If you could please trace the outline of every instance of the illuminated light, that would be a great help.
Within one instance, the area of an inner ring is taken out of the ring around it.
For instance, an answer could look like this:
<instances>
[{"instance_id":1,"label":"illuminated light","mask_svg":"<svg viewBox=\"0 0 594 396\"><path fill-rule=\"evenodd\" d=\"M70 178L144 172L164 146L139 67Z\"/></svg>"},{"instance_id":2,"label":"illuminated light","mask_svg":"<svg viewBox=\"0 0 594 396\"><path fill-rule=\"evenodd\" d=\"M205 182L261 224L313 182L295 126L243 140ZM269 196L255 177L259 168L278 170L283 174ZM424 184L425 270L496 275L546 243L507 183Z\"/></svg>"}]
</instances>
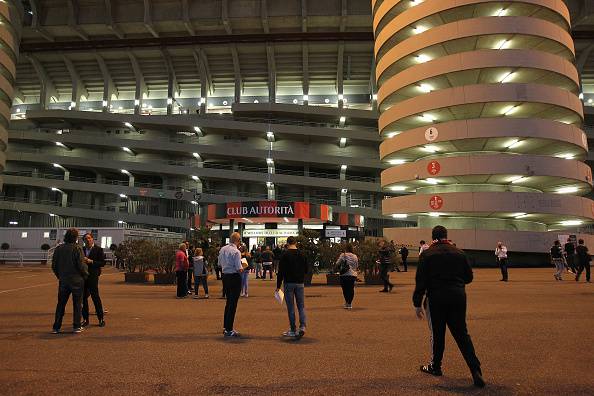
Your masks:
<instances>
[{"instance_id":1,"label":"illuminated light","mask_svg":"<svg viewBox=\"0 0 594 396\"><path fill-rule=\"evenodd\" d=\"M513 72L508 72L501 77L499 81L501 83L506 83L510 81L515 77L515 73Z\"/></svg>"},{"instance_id":2,"label":"illuminated light","mask_svg":"<svg viewBox=\"0 0 594 396\"><path fill-rule=\"evenodd\" d=\"M123 221L121 220L118 220L118 224L122 224L126 222Z\"/></svg>"},{"instance_id":3,"label":"illuminated light","mask_svg":"<svg viewBox=\"0 0 594 396\"><path fill-rule=\"evenodd\" d=\"M190 203L194 205L198 205L198 202L193 200L190 202Z\"/></svg>"},{"instance_id":4,"label":"illuminated light","mask_svg":"<svg viewBox=\"0 0 594 396\"><path fill-rule=\"evenodd\" d=\"M56 145L61 147L66 148L66 144L65 146L62 142L56 142Z\"/></svg>"},{"instance_id":5,"label":"illuminated light","mask_svg":"<svg viewBox=\"0 0 594 396\"><path fill-rule=\"evenodd\" d=\"M198 181L200 180L198 176L194 175L191 176L191 177L194 181Z\"/></svg>"},{"instance_id":6,"label":"illuminated light","mask_svg":"<svg viewBox=\"0 0 594 396\"><path fill-rule=\"evenodd\" d=\"M436 212L433 212L429 213L429 216L434 217L440 217L441 215L441 214Z\"/></svg>"},{"instance_id":7,"label":"illuminated light","mask_svg":"<svg viewBox=\"0 0 594 396\"><path fill-rule=\"evenodd\" d=\"M390 132L392 133L388 133L387 136L388 138L392 138L398 135L398 132Z\"/></svg>"},{"instance_id":8,"label":"illuminated light","mask_svg":"<svg viewBox=\"0 0 594 396\"><path fill-rule=\"evenodd\" d=\"M495 45L494 49L500 50L509 48L510 44L511 44L511 40L501 40Z\"/></svg>"},{"instance_id":9,"label":"illuminated light","mask_svg":"<svg viewBox=\"0 0 594 396\"><path fill-rule=\"evenodd\" d=\"M53 163L53 167L60 168L61 168L63 167L59 164L55 163Z\"/></svg>"},{"instance_id":10,"label":"illuminated light","mask_svg":"<svg viewBox=\"0 0 594 396\"><path fill-rule=\"evenodd\" d=\"M529 178L522 176L514 176L510 178L509 177L508 182L509 182L513 184L517 184L518 183L523 182Z\"/></svg>"},{"instance_id":11,"label":"illuminated light","mask_svg":"<svg viewBox=\"0 0 594 396\"><path fill-rule=\"evenodd\" d=\"M18 222L16 221L9 221L9 224L12 225L18 225Z\"/></svg>"},{"instance_id":12,"label":"illuminated light","mask_svg":"<svg viewBox=\"0 0 594 396\"><path fill-rule=\"evenodd\" d=\"M167 104L169 105L173 104L173 98L167 98ZM143 107L145 107L144 105L143 103Z\"/></svg>"},{"instance_id":13,"label":"illuminated light","mask_svg":"<svg viewBox=\"0 0 594 396\"><path fill-rule=\"evenodd\" d=\"M70 105L72 108L76 107L76 102L72 101Z\"/></svg>"},{"instance_id":14,"label":"illuminated light","mask_svg":"<svg viewBox=\"0 0 594 396\"><path fill-rule=\"evenodd\" d=\"M198 104L201 105L206 103L206 98L201 97L199 100Z\"/></svg>"},{"instance_id":15,"label":"illuminated light","mask_svg":"<svg viewBox=\"0 0 594 396\"><path fill-rule=\"evenodd\" d=\"M394 218L403 219L408 217L408 215L406 214L392 214L393 219Z\"/></svg>"},{"instance_id":16,"label":"illuminated light","mask_svg":"<svg viewBox=\"0 0 594 396\"><path fill-rule=\"evenodd\" d=\"M564 154L559 154L555 156L558 158L560 158L570 160L575 158L575 156L574 154L566 153Z\"/></svg>"},{"instance_id":17,"label":"illuminated light","mask_svg":"<svg viewBox=\"0 0 594 396\"><path fill-rule=\"evenodd\" d=\"M269 188L271 188L275 185L271 182L266 182L266 186Z\"/></svg>"},{"instance_id":18,"label":"illuminated light","mask_svg":"<svg viewBox=\"0 0 594 396\"><path fill-rule=\"evenodd\" d=\"M267 164L270 165L274 165L274 160L271 158L267 158L266 161Z\"/></svg>"},{"instance_id":19,"label":"illuminated light","mask_svg":"<svg viewBox=\"0 0 594 396\"><path fill-rule=\"evenodd\" d=\"M258 99L254 99L253 103L256 104L260 103L259 102Z\"/></svg>"},{"instance_id":20,"label":"illuminated light","mask_svg":"<svg viewBox=\"0 0 594 396\"><path fill-rule=\"evenodd\" d=\"M580 92L580 94L578 96L579 99L582 100L584 99L584 95L583 92Z\"/></svg>"},{"instance_id":21,"label":"illuminated light","mask_svg":"<svg viewBox=\"0 0 594 396\"><path fill-rule=\"evenodd\" d=\"M222 102L223 106L227 106L228 105L228 101L226 100L225 100Z\"/></svg>"},{"instance_id":22,"label":"illuminated light","mask_svg":"<svg viewBox=\"0 0 594 396\"><path fill-rule=\"evenodd\" d=\"M308 95L303 95L303 99L304 101L308 101L309 98Z\"/></svg>"},{"instance_id":23,"label":"illuminated light","mask_svg":"<svg viewBox=\"0 0 594 396\"><path fill-rule=\"evenodd\" d=\"M340 146L344 147L346 145L347 139L343 137L341 138L340 139Z\"/></svg>"},{"instance_id":24,"label":"illuminated light","mask_svg":"<svg viewBox=\"0 0 594 396\"><path fill-rule=\"evenodd\" d=\"M419 34L424 32L428 30L428 28L424 26L420 25L413 28L413 33L415 34Z\"/></svg>"},{"instance_id":25,"label":"illuminated light","mask_svg":"<svg viewBox=\"0 0 594 396\"><path fill-rule=\"evenodd\" d=\"M330 102L329 98L325 98L324 101L325 104L329 104Z\"/></svg>"},{"instance_id":26,"label":"illuminated light","mask_svg":"<svg viewBox=\"0 0 594 396\"><path fill-rule=\"evenodd\" d=\"M339 94L338 96L338 100L341 101L345 100L344 99L344 95L343 94Z\"/></svg>"},{"instance_id":27,"label":"illuminated light","mask_svg":"<svg viewBox=\"0 0 594 396\"><path fill-rule=\"evenodd\" d=\"M423 121L428 122L433 122L437 119L435 117L429 114L424 114L419 116Z\"/></svg>"},{"instance_id":28,"label":"illuminated light","mask_svg":"<svg viewBox=\"0 0 594 396\"><path fill-rule=\"evenodd\" d=\"M424 84L420 84L418 87L419 90L425 93L428 93L434 90L434 88L433 86L429 84L423 83Z\"/></svg>"},{"instance_id":29,"label":"illuminated light","mask_svg":"<svg viewBox=\"0 0 594 396\"><path fill-rule=\"evenodd\" d=\"M119 197L124 199L127 198L127 195L126 195L122 193L118 195L120 196Z\"/></svg>"},{"instance_id":30,"label":"illuminated light","mask_svg":"<svg viewBox=\"0 0 594 396\"><path fill-rule=\"evenodd\" d=\"M575 187L564 187L557 189L557 191L556 192L560 194L566 194L577 193L579 190L579 188L574 186Z\"/></svg>"},{"instance_id":31,"label":"illuminated light","mask_svg":"<svg viewBox=\"0 0 594 396\"><path fill-rule=\"evenodd\" d=\"M121 173L128 175L130 175L130 172L129 171L125 169L121 169Z\"/></svg>"},{"instance_id":32,"label":"illuminated light","mask_svg":"<svg viewBox=\"0 0 594 396\"><path fill-rule=\"evenodd\" d=\"M507 147L510 149L514 149L519 147L525 143L525 141L521 141L519 140L515 142L514 142Z\"/></svg>"},{"instance_id":33,"label":"illuminated light","mask_svg":"<svg viewBox=\"0 0 594 396\"><path fill-rule=\"evenodd\" d=\"M422 0L411 0L411 6L415 6L420 4L424 1Z\"/></svg>"},{"instance_id":34,"label":"illuminated light","mask_svg":"<svg viewBox=\"0 0 594 396\"><path fill-rule=\"evenodd\" d=\"M125 122L124 125L129 128L133 128L133 125L131 123L127 122Z\"/></svg>"},{"instance_id":35,"label":"illuminated light","mask_svg":"<svg viewBox=\"0 0 594 396\"><path fill-rule=\"evenodd\" d=\"M342 124L346 122L346 118L345 116L341 116L339 120L340 123Z\"/></svg>"},{"instance_id":36,"label":"illuminated light","mask_svg":"<svg viewBox=\"0 0 594 396\"><path fill-rule=\"evenodd\" d=\"M377 101L378 97L377 94L373 94L372 96L372 100L375 101Z\"/></svg>"},{"instance_id":37,"label":"illuminated light","mask_svg":"<svg viewBox=\"0 0 594 396\"><path fill-rule=\"evenodd\" d=\"M122 147L123 151L130 153L132 153L132 150L127 147Z\"/></svg>"},{"instance_id":38,"label":"illuminated light","mask_svg":"<svg viewBox=\"0 0 594 396\"><path fill-rule=\"evenodd\" d=\"M142 108L146 108L147 106L146 102L145 104L144 102L142 105Z\"/></svg>"},{"instance_id":39,"label":"illuminated light","mask_svg":"<svg viewBox=\"0 0 594 396\"><path fill-rule=\"evenodd\" d=\"M196 126L193 128L196 133L201 134L202 134L202 131L200 127Z\"/></svg>"},{"instance_id":40,"label":"illuminated light","mask_svg":"<svg viewBox=\"0 0 594 396\"><path fill-rule=\"evenodd\" d=\"M405 163L408 161L401 159L395 159L391 160L388 160L389 164L394 165L400 165Z\"/></svg>"},{"instance_id":41,"label":"illuminated light","mask_svg":"<svg viewBox=\"0 0 594 396\"><path fill-rule=\"evenodd\" d=\"M503 16L507 15L508 11L507 9L499 9L495 14L494 16L500 17Z\"/></svg>"},{"instance_id":42,"label":"illuminated light","mask_svg":"<svg viewBox=\"0 0 594 396\"><path fill-rule=\"evenodd\" d=\"M518 110L519 106L515 105L513 106L509 106L504 109L502 113L504 116L508 116L515 113Z\"/></svg>"},{"instance_id":43,"label":"illuminated light","mask_svg":"<svg viewBox=\"0 0 594 396\"><path fill-rule=\"evenodd\" d=\"M518 213L515 213L511 215L511 217L518 218L518 217L522 217L526 215L526 213L522 212Z\"/></svg>"},{"instance_id":44,"label":"illuminated light","mask_svg":"<svg viewBox=\"0 0 594 396\"><path fill-rule=\"evenodd\" d=\"M346 171L348 166L346 164L342 164L340 169L342 170L340 171Z\"/></svg>"},{"instance_id":45,"label":"illuminated light","mask_svg":"<svg viewBox=\"0 0 594 396\"><path fill-rule=\"evenodd\" d=\"M583 221L577 220L567 220L565 221L561 221L560 224L564 226L575 226L582 225L583 223Z\"/></svg>"},{"instance_id":46,"label":"illuminated light","mask_svg":"<svg viewBox=\"0 0 594 396\"><path fill-rule=\"evenodd\" d=\"M50 218L51 217L55 217L56 215L53 213L49 213Z\"/></svg>"},{"instance_id":47,"label":"illuminated light","mask_svg":"<svg viewBox=\"0 0 594 396\"><path fill-rule=\"evenodd\" d=\"M108 105L108 101L107 100L103 100L102 102L102 106L105 107L109 106Z\"/></svg>"},{"instance_id":48,"label":"illuminated light","mask_svg":"<svg viewBox=\"0 0 594 396\"><path fill-rule=\"evenodd\" d=\"M424 180L422 180L426 183L433 185L439 184L439 181L436 179L432 178L428 178Z\"/></svg>"},{"instance_id":49,"label":"illuminated light","mask_svg":"<svg viewBox=\"0 0 594 396\"><path fill-rule=\"evenodd\" d=\"M152 110L153 108L152 104L151 106L150 104L148 107L149 110Z\"/></svg>"},{"instance_id":50,"label":"illuminated light","mask_svg":"<svg viewBox=\"0 0 594 396\"><path fill-rule=\"evenodd\" d=\"M134 105L137 106L141 105L140 104L140 100L139 99L135 99L134 101Z\"/></svg>"},{"instance_id":51,"label":"illuminated light","mask_svg":"<svg viewBox=\"0 0 594 396\"><path fill-rule=\"evenodd\" d=\"M594 101L592 98L589 98L587 101L588 104L592 104Z\"/></svg>"},{"instance_id":52,"label":"illuminated light","mask_svg":"<svg viewBox=\"0 0 594 396\"><path fill-rule=\"evenodd\" d=\"M392 186L388 188L392 191L404 191L408 188L405 186Z\"/></svg>"},{"instance_id":53,"label":"illuminated light","mask_svg":"<svg viewBox=\"0 0 594 396\"><path fill-rule=\"evenodd\" d=\"M342 190L341 188L341 193L346 194L348 191L348 189L344 188Z\"/></svg>"},{"instance_id":54,"label":"illuminated light","mask_svg":"<svg viewBox=\"0 0 594 396\"><path fill-rule=\"evenodd\" d=\"M531 216L528 214L522 214L514 217L516 218L514 219L521 219Z\"/></svg>"},{"instance_id":55,"label":"illuminated light","mask_svg":"<svg viewBox=\"0 0 594 396\"><path fill-rule=\"evenodd\" d=\"M51 191L55 191L53 192L57 191L61 191L59 189L55 187L51 187Z\"/></svg>"},{"instance_id":56,"label":"illuminated light","mask_svg":"<svg viewBox=\"0 0 594 396\"><path fill-rule=\"evenodd\" d=\"M440 149L435 146L430 145L420 148L423 150L430 153L434 153L440 151L438 150Z\"/></svg>"},{"instance_id":57,"label":"illuminated light","mask_svg":"<svg viewBox=\"0 0 594 396\"><path fill-rule=\"evenodd\" d=\"M298 104L298 100L297 99L293 99L292 103L294 104Z\"/></svg>"},{"instance_id":58,"label":"illuminated light","mask_svg":"<svg viewBox=\"0 0 594 396\"><path fill-rule=\"evenodd\" d=\"M199 153L195 152L192 153L192 154L195 158L200 159L200 157Z\"/></svg>"},{"instance_id":59,"label":"illuminated light","mask_svg":"<svg viewBox=\"0 0 594 396\"><path fill-rule=\"evenodd\" d=\"M272 131L268 131L266 135L268 140L270 141L274 141L275 137L274 133Z\"/></svg>"},{"instance_id":60,"label":"illuminated light","mask_svg":"<svg viewBox=\"0 0 594 396\"><path fill-rule=\"evenodd\" d=\"M119 105L118 110L123 110L123 108L124 107L120 106Z\"/></svg>"},{"instance_id":61,"label":"illuminated light","mask_svg":"<svg viewBox=\"0 0 594 396\"><path fill-rule=\"evenodd\" d=\"M423 54L420 54L416 56L415 59L418 63L424 63L430 61L432 58L427 55Z\"/></svg>"}]
</instances>

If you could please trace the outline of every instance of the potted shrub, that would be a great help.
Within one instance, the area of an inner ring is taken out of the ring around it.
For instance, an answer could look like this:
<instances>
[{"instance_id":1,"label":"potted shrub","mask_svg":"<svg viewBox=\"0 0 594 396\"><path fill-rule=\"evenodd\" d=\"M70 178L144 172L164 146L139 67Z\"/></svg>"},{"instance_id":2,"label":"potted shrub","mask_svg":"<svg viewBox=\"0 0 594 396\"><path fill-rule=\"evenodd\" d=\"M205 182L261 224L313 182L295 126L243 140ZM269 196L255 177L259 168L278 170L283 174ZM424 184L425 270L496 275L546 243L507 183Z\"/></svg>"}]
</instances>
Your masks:
<instances>
[{"instance_id":1,"label":"potted shrub","mask_svg":"<svg viewBox=\"0 0 594 396\"><path fill-rule=\"evenodd\" d=\"M340 285L340 275L336 271L336 262L339 256L344 250L344 248L342 244L335 243L325 240L319 243L319 260L320 264L319 269L328 271L326 277L327 285Z\"/></svg>"},{"instance_id":2,"label":"potted shrub","mask_svg":"<svg viewBox=\"0 0 594 396\"><path fill-rule=\"evenodd\" d=\"M149 275L147 272L151 267L156 257L154 245L149 240L129 240L121 243L118 248L118 256L124 260L126 272L125 275L125 282L130 283L144 283L148 282Z\"/></svg>"},{"instance_id":3,"label":"potted shrub","mask_svg":"<svg viewBox=\"0 0 594 396\"><path fill-rule=\"evenodd\" d=\"M154 284L163 284L170 285L176 283L175 264L175 257L178 246L174 243L170 242L162 241L155 243L156 255L156 264L154 278Z\"/></svg>"},{"instance_id":4,"label":"potted shrub","mask_svg":"<svg viewBox=\"0 0 594 396\"><path fill-rule=\"evenodd\" d=\"M366 239L354 245L355 253L359 259L359 270L364 276L365 284L374 285L383 284L380 275L379 263L377 263L379 248L375 240Z\"/></svg>"},{"instance_id":5,"label":"potted shrub","mask_svg":"<svg viewBox=\"0 0 594 396\"><path fill-rule=\"evenodd\" d=\"M296 239L298 248L302 251L306 258L308 266L308 272L306 275L304 282L306 286L311 286L312 282L313 274L313 269L315 261L319 258L319 247L314 240L319 238L320 236L319 232L312 230L303 230Z\"/></svg>"}]
</instances>

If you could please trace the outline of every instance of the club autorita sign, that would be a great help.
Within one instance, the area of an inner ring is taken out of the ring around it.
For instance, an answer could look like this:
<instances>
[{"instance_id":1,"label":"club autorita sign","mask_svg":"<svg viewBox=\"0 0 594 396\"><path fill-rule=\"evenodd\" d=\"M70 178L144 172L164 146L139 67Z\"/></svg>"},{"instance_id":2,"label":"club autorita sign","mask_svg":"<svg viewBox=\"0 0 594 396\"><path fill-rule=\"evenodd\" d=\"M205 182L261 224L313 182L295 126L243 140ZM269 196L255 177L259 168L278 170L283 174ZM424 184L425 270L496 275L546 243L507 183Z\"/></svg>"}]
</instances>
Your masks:
<instances>
[{"instance_id":1,"label":"club autorita sign","mask_svg":"<svg viewBox=\"0 0 594 396\"><path fill-rule=\"evenodd\" d=\"M331 207L325 205L311 204L307 202L265 201L251 201L247 202L232 202L221 204L208 205L208 221L214 221L237 218L279 218L281 222L283 218L302 219L315 219L323 222L332 220L332 214Z\"/></svg>"},{"instance_id":2,"label":"club autorita sign","mask_svg":"<svg viewBox=\"0 0 594 396\"><path fill-rule=\"evenodd\" d=\"M251 216L249 217L270 216L274 217L281 216L294 216L294 211L292 205L288 205L284 206L259 206L257 207L253 206L227 207L227 217L240 216Z\"/></svg>"}]
</instances>

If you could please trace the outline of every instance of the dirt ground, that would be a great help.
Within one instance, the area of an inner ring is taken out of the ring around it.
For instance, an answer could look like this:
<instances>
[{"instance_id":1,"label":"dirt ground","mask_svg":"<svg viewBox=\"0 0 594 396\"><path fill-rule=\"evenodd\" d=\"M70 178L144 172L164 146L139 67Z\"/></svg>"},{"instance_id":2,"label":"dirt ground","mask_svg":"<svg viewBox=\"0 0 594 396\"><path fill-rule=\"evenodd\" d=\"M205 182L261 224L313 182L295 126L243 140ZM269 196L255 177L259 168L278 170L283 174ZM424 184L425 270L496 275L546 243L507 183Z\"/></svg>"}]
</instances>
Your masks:
<instances>
[{"instance_id":1,"label":"dirt ground","mask_svg":"<svg viewBox=\"0 0 594 396\"><path fill-rule=\"evenodd\" d=\"M301 341L285 341L280 335L288 326L285 308L275 302L272 295L276 282L250 279L250 297L240 299L236 324L243 337L237 340L225 340L222 336L223 299L219 299L222 285L212 277L210 300L176 299L174 286L130 285L123 282L124 275L109 267L101 277L100 285L103 301L108 310L105 328L98 327L96 318L92 318L90 327L80 335L67 333L71 327L71 305L67 308L62 335L50 335L57 294L56 281L49 269L42 267L19 268L0 266L0 395L58 395L205 394L209 395L300 394L332 395L339 394L483 394L594 395L594 284L577 283L568 275L562 283L553 280L553 269L510 269L510 283L499 282L499 272L494 269L475 270L475 281L468 288L468 323L488 386L482 390L474 389L462 358L449 334L443 363L444 377L436 378L420 373L417 368L429 357L428 324L415 318L411 300L415 272L391 274L397 285L392 294L378 293L378 286L357 286L353 311L343 310L340 287L316 286L306 289L307 333Z\"/></svg>"}]
</instances>

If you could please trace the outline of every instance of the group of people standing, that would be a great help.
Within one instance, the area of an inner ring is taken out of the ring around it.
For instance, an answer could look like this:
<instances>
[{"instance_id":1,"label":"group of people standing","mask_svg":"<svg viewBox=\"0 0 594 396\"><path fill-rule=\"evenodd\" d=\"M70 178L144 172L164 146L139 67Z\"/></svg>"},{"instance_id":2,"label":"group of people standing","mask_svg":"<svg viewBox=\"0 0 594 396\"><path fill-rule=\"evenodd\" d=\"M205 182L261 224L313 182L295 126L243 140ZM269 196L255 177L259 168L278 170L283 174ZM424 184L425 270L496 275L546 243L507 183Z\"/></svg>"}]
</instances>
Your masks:
<instances>
[{"instance_id":1,"label":"group of people standing","mask_svg":"<svg viewBox=\"0 0 594 396\"><path fill-rule=\"evenodd\" d=\"M175 258L175 264L177 287L177 299L185 298L194 292L194 298L199 299L199 288L201 284L205 293L204 299L208 299L209 295L207 279L208 279L208 269L206 259L203 253L203 247L192 248L187 240L179 245Z\"/></svg>"},{"instance_id":2,"label":"group of people standing","mask_svg":"<svg viewBox=\"0 0 594 396\"><path fill-rule=\"evenodd\" d=\"M583 239L579 239L576 247L573 241L567 241L563 247L558 239L556 240L550 250L551 261L555 268L554 278L558 281L563 281L563 273L566 271L574 276L575 281L579 281L581 275L585 269L586 275L586 282L590 282L590 269L591 257Z\"/></svg>"}]
</instances>

